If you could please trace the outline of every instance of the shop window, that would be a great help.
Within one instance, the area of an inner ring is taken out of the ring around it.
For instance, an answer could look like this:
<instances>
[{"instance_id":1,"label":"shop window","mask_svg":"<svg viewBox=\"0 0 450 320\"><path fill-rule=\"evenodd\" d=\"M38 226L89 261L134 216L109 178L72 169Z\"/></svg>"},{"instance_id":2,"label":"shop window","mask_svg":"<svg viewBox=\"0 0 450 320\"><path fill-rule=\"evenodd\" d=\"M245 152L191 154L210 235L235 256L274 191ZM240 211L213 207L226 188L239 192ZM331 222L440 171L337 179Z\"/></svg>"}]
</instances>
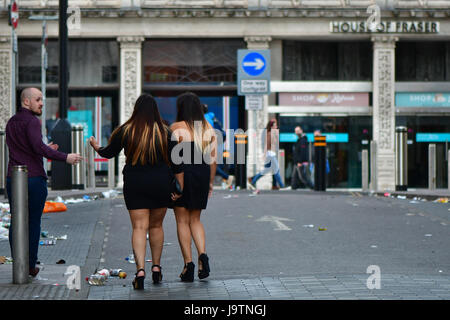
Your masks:
<instances>
[{"instance_id":1,"label":"shop window","mask_svg":"<svg viewBox=\"0 0 450 320\"><path fill-rule=\"evenodd\" d=\"M372 45L368 42L314 42L284 41L283 46L283 79L290 81L336 81L340 80L347 81L372 81Z\"/></svg>"},{"instance_id":2,"label":"shop window","mask_svg":"<svg viewBox=\"0 0 450 320\"><path fill-rule=\"evenodd\" d=\"M206 84L235 83L237 78L237 72L236 67L237 61L236 50L246 48L245 43L241 40L210 40L206 41L188 40L156 40L145 42L143 50L143 66L144 64L143 77L144 83L153 84L157 83L174 84L192 84L199 83Z\"/></svg>"},{"instance_id":3,"label":"shop window","mask_svg":"<svg viewBox=\"0 0 450 320\"><path fill-rule=\"evenodd\" d=\"M398 42L396 45L396 81L450 81L450 47L449 43L443 42Z\"/></svg>"},{"instance_id":4,"label":"shop window","mask_svg":"<svg viewBox=\"0 0 450 320\"><path fill-rule=\"evenodd\" d=\"M102 69L102 82L105 83L117 83L118 79L118 70L117 66L103 66Z\"/></svg>"},{"instance_id":5,"label":"shop window","mask_svg":"<svg viewBox=\"0 0 450 320\"><path fill-rule=\"evenodd\" d=\"M69 82L69 86L100 87L104 84L118 83L117 71L119 63L119 49L117 41L103 40L71 40L68 44ZM34 84L39 85L41 82L41 42L39 39L33 40L25 40L19 39L18 43L19 53L19 84ZM59 48L57 40L50 40L47 46L48 58L47 83L58 83Z\"/></svg>"}]
</instances>

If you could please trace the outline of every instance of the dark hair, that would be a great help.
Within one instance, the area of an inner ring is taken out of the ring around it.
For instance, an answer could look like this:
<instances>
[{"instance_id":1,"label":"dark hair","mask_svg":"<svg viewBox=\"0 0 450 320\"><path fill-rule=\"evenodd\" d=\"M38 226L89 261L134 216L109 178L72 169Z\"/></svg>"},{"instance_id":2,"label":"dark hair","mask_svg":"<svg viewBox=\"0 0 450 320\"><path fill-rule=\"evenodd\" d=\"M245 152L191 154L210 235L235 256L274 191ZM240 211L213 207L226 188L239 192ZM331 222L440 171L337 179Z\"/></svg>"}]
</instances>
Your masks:
<instances>
[{"instance_id":1,"label":"dark hair","mask_svg":"<svg viewBox=\"0 0 450 320\"><path fill-rule=\"evenodd\" d=\"M123 129L123 140L127 146L126 155L127 161L134 165L139 161L143 165L149 162L155 164L158 158L158 150L161 154L165 162L169 164L168 155L168 144L167 140L168 130L167 126L163 123L155 100L150 94L142 94L136 101L133 112L129 120L119 127L115 129L111 136L110 140Z\"/></svg>"},{"instance_id":2,"label":"dark hair","mask_svg":"<svg viewBox=\"0 0 450 320\"><path fill-rule=\"evenodd\" d=\"M177 122L184 121L187 125L194 137L194 143L201 143L202 147L201 150L204 150L206 146L208 146L210 142L206 142L202 140L202 133L209 129L213 129L210 125L206 120L204 116L203 104L200 101L199 97L195 94L191 92L187 92L178 96L176 104L177 106L177 113L176 120ZM196 132L195 133L194 122L197 121L202 121L202 132Z\"/></svg>"},{"instance_id":3,"label":"dark hair","mask_svg":"<svg viewBox=\"0 0 450 320\"><path fill-rule=\"evenodd\" d=\"M272 129L273 124L277 122L278 121L274 118L273 118L269 120L267 125L266 127L267 131L271 131Z\"/></svg>"}]
</instances>

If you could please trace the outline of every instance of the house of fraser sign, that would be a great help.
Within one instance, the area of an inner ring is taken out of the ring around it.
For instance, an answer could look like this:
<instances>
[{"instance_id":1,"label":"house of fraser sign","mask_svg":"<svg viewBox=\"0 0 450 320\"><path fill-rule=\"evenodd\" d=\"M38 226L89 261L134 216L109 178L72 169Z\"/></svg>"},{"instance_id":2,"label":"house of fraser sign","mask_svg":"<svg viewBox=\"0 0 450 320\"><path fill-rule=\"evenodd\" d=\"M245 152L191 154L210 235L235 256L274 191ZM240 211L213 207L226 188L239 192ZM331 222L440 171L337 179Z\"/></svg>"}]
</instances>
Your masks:
<instances>
[{"instance_id":1,"label":"house of fraser sign","mask_svg":"<svg viewBox=\"0 0 450 320\"><path fill-rule=\"evenodd\" d=\"M330 24L330 32L333 33L404 33L408 34L423 33L439 33L439 22L427 21L384 21L380 22L375 31L371 31L369 23L366 21L331 21Z\"/></svg>"}]
</instances>

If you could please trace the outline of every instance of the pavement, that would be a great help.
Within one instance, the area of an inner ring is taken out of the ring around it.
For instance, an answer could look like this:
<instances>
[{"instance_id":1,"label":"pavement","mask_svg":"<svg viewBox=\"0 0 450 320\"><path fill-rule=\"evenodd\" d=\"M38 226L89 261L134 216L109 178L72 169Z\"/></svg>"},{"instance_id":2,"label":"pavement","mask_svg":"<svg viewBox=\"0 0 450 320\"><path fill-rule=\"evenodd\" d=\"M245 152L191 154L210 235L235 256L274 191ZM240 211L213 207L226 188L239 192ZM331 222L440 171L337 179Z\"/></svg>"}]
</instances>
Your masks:
<instances>
[{"instance_id":1,"label":"pavement","mask_svg":"<svg viewBox=\"0 0 450 320\"><path fill-rule=\"evenodd\" d=\"M49 201L59 196L66 199L97 195L98 200L67 204L68 211L43 214L42 229L55 237L67 236L67 240L58 240L55 246L40 246L39 257L41 270L38 277L23 285L12 284L12 264L0 264L0 300L255 300L450 300L450 204L429 201L449 195L449 190L396 192L385 198L384 193L364 193L357 189L320 192L304 190L262 191L258 193L245 190L231 191L216 189L202 217L205 227L212 272L210 278L183 284L178 277L183 265L177 240L174 213L169 209L164 222L165 236L162 266L164 278L160 285L151 284L150 261L144 291L134 291L131 286L136 266L124 259L132 252L130 243L131 227L122 194L108 199L102 196L109 188L96 188L87 190L49 191ZM101 267L124 269L128 275L126 279L110 277L103 286L90 286L84 279ZM80 267L81 278L79 291L68 286L70 266ZM0 256L10 256L8 241L0 241ZM55 264L63 258L66 264ZM194 248L194 263L196 264L196 252Z\"/></svg>"}]
</instances>

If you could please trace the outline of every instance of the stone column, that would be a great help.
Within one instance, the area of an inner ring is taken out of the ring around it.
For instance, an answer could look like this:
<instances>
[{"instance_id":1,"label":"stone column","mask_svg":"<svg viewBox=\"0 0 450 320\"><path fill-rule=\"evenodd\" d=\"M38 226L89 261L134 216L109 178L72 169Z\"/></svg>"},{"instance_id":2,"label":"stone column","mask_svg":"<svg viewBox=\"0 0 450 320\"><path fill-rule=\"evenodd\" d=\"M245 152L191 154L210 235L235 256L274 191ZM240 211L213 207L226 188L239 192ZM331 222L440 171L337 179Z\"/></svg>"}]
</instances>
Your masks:
<instances>
[{"instance_id":1,"label":"stone column","mask_svg":"<svg viewBox=\"0 0 450 320\"><path fill-rule=\"evenodd\" d=\"M4 131L6 126L7 122L12 115L13 106L12 105L12 92L13 88L12 81L12 47L11 36L0 36L0 131Z\"/></svg>"},{"instance_id":2,"label":"stone column","mask_svg":"<svg viewBox=\"0 0 450 320\"><path fill-rule=\"evenodd\" d=\"M247 129L249 133L248 142L247 167L247 177L251 177L263 169L265 156L264 151L261 130L265 128L268 121L268 95L264 95L264 102L263 109L258 111L249 111L247 118L248 120L247 125ZM244 39L247 43L247 48L255 50L264 50L270 48L271 37L261 36L249 36ZM272 175L267 175L258 180L257 185L258 189L271 189L272 185ZM256 165L254 165L255 161L254 162L255 152L256 154ZM252 131L256 127L256 132Z\"/></svg>"},{"instance_id":3,"label":"stone column","mask_svg":"<svg viewBox=\"0 0 450 320\"><path fill-rule=\"evenodd\" d=\"M374 186L375 190L395 190L395 148L394 144L395 134L395 43L399 38L391 36L372 36L373 48L373 112L373 139L376 143L377 147L376 166L376 176L377 185Z\"/></svg>"},{"instance_id":4,"label":"stone column","mask_svg":"<svg viewBox=\"0 0 450 320\"><path fill-rule=\"evenodd\" d=\"M138 36L128 36L124 37L118 37L117 40L120 44L120 103L119 126L129 119L133 111L135 102L142 92L142 42L144 41L144 37ZM119 159L119 174L118 187L123 187L123 180L122 171L125 164L125 156L122 150Z\"/></svg>"}]
</instances>

